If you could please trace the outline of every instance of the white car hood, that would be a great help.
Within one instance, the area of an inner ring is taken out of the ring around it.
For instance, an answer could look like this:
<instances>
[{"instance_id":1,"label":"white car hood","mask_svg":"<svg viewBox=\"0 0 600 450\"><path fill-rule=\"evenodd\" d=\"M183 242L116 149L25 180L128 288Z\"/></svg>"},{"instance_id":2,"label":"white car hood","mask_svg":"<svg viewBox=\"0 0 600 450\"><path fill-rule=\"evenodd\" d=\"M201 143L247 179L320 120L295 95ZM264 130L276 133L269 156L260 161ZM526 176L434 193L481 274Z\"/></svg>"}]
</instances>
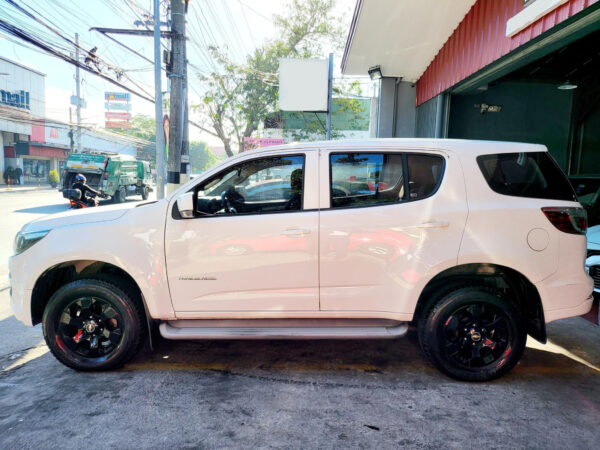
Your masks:
<instances>
[{"instance_id":1,"label":"white car hood","mask_svg":"<svg viewBox=\"0 0 600 450\"><path fill-rule=\"evenodd\" d=\"M70 210L62 213L54 214L30 222L23 227L22 232L28 232L39 231L89 223L110 221L115 220L123 216L128 211L136 206L136 203L128 203L128 204L94 207L76 210Z\"/></svg>"},{"instance_id":2,"label":"white car hood","mask_svg":"<svg viewBox=\"0 0 600 450\"><path fill-rule=\"evenodd\" d=\"M599 248L600 248L600 225L596 225L594 226L589 228L586 234L587 236L588 246L589 248L591 243L594 248L594 249Z\"/></svg>"}]
</instances>

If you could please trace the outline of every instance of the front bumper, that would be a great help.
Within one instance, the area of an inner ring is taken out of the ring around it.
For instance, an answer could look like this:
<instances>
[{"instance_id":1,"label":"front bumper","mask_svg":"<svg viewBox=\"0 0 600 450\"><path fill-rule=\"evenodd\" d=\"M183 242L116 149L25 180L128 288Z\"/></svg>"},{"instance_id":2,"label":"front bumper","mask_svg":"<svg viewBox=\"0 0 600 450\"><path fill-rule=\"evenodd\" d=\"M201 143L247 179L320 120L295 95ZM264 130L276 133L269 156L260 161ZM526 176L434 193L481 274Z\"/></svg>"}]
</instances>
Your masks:
<instances>
[{"instance_id":1,"label":"front bumper","mask_svg":"<svg viewBox=\"0 0 600 450\"><path fill-rule=\"evenodd\" d=\"M20 255L14 255L9 258L9 274L11 286L10 291L10 306L16 318L27 326L32 326L31 306L32 290L26 288L27 283L26 276L28 272L25 266L24 258Z\"/></svg>"}]
</instances>

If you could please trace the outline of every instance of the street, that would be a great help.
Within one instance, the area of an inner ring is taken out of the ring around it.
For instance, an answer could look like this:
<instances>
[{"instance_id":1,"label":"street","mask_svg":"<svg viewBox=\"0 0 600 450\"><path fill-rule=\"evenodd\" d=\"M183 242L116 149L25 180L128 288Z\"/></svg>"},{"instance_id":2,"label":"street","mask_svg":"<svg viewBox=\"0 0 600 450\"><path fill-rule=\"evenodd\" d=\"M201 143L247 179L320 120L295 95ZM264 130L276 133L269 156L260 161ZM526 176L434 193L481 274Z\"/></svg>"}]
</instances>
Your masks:
<instances>
[{"instance_id":1,"label":"street","mask_svg":"<svg viewBox=\"0 0 600 450\"><path fill-rule=\"evenodd\" d=\"M207 342L159 341L154 352L147 347L121 370L104 373L76 373L55 360L44 345L40 325L30 329L17 322L8 308L8 287L0 285L0 448L107 448L117 446L127 448L276 448L396 448L400 447L449 448L493 447L500 448L597 448L600 424L600 327L579 317L548 325L549 343L544 346L530 339L521 363L503 379L488 383L467 383L450 380L427 363L421 354L414 329L404 339L384 341L235 341ZM66 202L55 189L25 192L0 193L0 272L5 277L14 234L25 223L41 215L66 210Z\"/></svg>"}]
</instances>

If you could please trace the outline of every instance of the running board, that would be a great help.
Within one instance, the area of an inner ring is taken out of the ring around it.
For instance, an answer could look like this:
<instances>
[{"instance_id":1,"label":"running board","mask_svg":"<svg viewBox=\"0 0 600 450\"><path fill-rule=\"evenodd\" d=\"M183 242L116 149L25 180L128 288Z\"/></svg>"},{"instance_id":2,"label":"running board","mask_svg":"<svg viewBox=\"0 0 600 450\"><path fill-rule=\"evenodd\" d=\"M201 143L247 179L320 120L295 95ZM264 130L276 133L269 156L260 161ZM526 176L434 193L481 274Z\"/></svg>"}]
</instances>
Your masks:
<instances>
[{"instance_id":1,"label":"running board","mask_svg":"<svg viewBox=\"0 0 600 450\"><path fill-rule=\"evenodd\" d=\"M408 323L403 323L393 326L343 326L321 327L242 327L183 327L173 326L166 322L162 322L159 327L161 335L166 339L179 340L191 340L258 339L393 339L404 335L408 330Z\"/></svg>"}]
</instances>

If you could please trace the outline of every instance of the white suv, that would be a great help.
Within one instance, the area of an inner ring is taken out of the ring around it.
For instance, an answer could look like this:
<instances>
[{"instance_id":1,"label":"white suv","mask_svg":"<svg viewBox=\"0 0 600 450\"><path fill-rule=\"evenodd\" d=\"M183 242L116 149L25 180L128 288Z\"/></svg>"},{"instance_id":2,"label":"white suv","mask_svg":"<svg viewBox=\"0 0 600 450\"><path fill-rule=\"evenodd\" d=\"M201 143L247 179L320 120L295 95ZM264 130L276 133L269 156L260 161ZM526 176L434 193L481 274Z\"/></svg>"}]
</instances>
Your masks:
<instances>
[{"instance_id":1,"label":"white suv","mask_svg":"<svg viewBox=\"0 0 600 450\"><path fill-rule=\"evenodd\" d=\"M464 380L489 380L508 372L522 356L527 334L542 342L546 339L545 323L588 312L592 303L592 281L583 268L586 251L586 216L566 178L543 145L450 140L393 140L304 143L248 151L228 160L185 185L162 201L88 209L56 215L27 224L15 238L15 254L10 260L13 312L28 326L41 322L48 347L62 363L79 370L105 370L126 363L145 340L155 323L166 339L287 339L394 338L405 334L411 321L416 323L422 348L431 361L446 374Z\"/></svg>"}]
</instances>

